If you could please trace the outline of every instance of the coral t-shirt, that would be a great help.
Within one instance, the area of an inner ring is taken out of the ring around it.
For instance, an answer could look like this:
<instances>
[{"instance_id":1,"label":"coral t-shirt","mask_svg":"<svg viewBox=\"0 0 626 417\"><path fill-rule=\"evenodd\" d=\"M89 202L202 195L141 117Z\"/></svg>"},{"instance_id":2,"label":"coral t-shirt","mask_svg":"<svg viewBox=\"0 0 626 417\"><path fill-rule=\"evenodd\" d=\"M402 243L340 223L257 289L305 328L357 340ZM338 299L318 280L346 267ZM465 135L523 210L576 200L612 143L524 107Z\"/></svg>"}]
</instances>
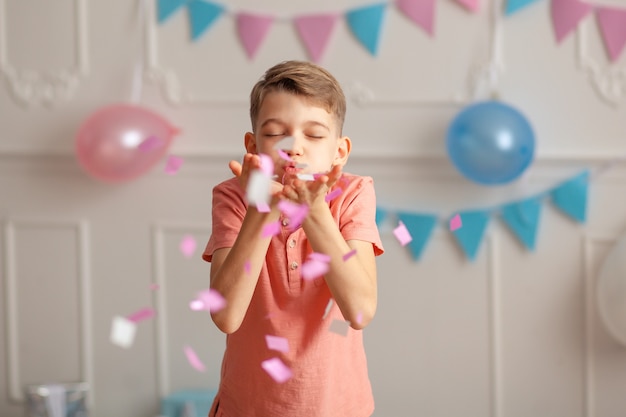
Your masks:
<instances>
[{"instance_id":1,"label":"coral t-shirt","mask_svg":"<svg viewBox=\"0 0 626 417\"><path fill-rule=\"evenodd\" d=\"M331 301L331 293L323 277L306 281L300 277L300 267L312 251L302 227L291 231L285 218L281 217L282 227L280 233L272 238L252 299L240 328L227 336L219 389L210 416L225 417L364 417L373 414L374 404L361 332L348 327L336 303ZM343 189L341 194L329 202L330 210L345 240L371 241L375 255L384 253L375 220L376 204L372 178L344 174L335 186ZM235 177L218 185L213 190L212 233L202 257L210 262L214 250L232 247L242 224L247 208L244 195ZM292 372L292 377L285 382L276 382L262 367L261 362L278 357ZM282 337L288 339L289 349L287 353L269 349L266 343L266 335Z\"/></svg>"}]
</instances>

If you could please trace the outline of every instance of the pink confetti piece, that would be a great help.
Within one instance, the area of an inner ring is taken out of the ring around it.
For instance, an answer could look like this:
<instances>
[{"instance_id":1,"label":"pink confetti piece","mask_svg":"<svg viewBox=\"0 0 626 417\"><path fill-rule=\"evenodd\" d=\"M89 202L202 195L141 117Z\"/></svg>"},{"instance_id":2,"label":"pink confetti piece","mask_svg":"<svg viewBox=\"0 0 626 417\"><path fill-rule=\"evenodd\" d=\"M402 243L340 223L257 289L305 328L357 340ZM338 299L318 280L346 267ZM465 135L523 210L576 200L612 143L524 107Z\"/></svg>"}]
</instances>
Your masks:
<instances>
[{"instance_id":1,"label":"pink confetti piece","mask_svg":"<svg viewBox=\"0 0 626 417\"><path fill-rule=\"evenodd\" d=\"M134 323L138 323L138 322L152 318L155 314L155 312L152 308L148 307L146 307L128 316L127 317L128 320Z\"/></svg>"},{"instance_id":2,"label":"pink confetti piece","mask_svg":"<svg viewBox=\"0 0 626 417\"><path fill-rule=\"evenodd\" d=\"M360 312L359 312L356 317L356 322L357 324L361 324L363 319L363 314Z\"/></svg>"},{"instance_id":3,"label":"pink confetti piece","mask_svg":"<svg viewBox=\"0 0 626 417\"><path fill-rule=\"evenodd\" d=\"M201 362L196 353L191 347L185 345L184 350L185 354L190 365L195 369L200 372L205 372L206 369L204 364Z\"/></svg>"},{"instance_id":4,"label":"pink confetti piece","mask_svg":"<svg viewBox=\"0 0 626 417\"><path fill-rule=\"evenodd\" d=\"M181 240L179 247L180 252L188 259L192 257L196 250L197 244L196 239L191 235L185 235Z\"/></svg>"},{"instance_id":5,"label":"pink confetti piece","mask_svg":"<svg viewBox=\"0 0 626 417\"><path fill-rule=\"evenodd\" d=\"M169 155L166 162L165 172L170 175L172 175L176 174L182 165L183 163L183 158L181 157L176 156L172 155Z\"/></svg>"},{"instance_id":6,"label":"pink confetti piece","mask_svg":"<svg viewBox=\"0 0 626 417\"><path fill-rule=\"evenodd\" d=\"M257 201L256 206L258 212L263 213L268 213L271 211L270 207L266 202L262 201Z\"/></svg>"},{"instance_id":7,"label":"pink confetti piece","mask_svg":"<svg viewBox=\"0 0 626 417\"><path fill-rule=\"evenodd\" d=\"M271 177L274 173L274 163L272 159L269 155L263 154L259 154L260 162L260 168L259 168L262 173L268 177Z\"/></svg>"},{"instance_id":8,"label":"pink confetti piece","mask_svg":"<svg viewBox=\"0 0 626 417\"><path fill-rule=\"evenodd\" d=\"M302 265L301 270L301 275L303 279L309 281L317 278L323 275L328 272L329 268L329 264L315 259L309 259Z\"/></svg>"},{"instance_id":9,"label":"pink confetti piece","mask_svg":"<svg viewBox=\"0 0 626 417\"><path fill-rule=\"evenodd\" d=\"M138 149L143 152L148 152L152 150L156 149L162 145L163 141L158 137L154 136L150 136L144 140L138 145Z\"/></svg>"},{"instance_id":10,"label":"pink confetti piece","mask_svg":"<svg viewBox=\"0 0 626 417\"><path fill-rule=\"evenodd\" d=\"M192 300L189 304L190 309L194 311L200 311L205 309L205 306L203 301L199 300L195 299L197 300Z\"/></svg>"},{"instance_id":11,"label":"pink confetti piece","mask_svg":"<svg viewBox=\"0 0 626 417\"><path fill-rule=\"evenodd\" d=\"M278 383L283 383L292 378L293 374L291 370L277 357L263 361L261 365L264 370L269 374L272 379Z\"/></svg>"},{"instance_id":12,"label":"pink confetti piece","mask_svg":"<svg viewBox=\"0 0 626 417\"><path fill-rule=\"evenodd\" d=\"M248 259L244 264L244 271L247 273L245 274L250 274L251 270L251 263Z\"/></svg>"},{"instance_id":13,"label":"pink confetti piece","mask_svg":"<svg viewBox=\"0 0 626 417\"><path fill-rule=\"evenodd\" d=\"M129 348L133 343L136 332L136 324L133 322L121 316L117 316L113 318L110 336L110 341L114 344L121 347L125 348Z\"/></svg>"},{"instance_id":14,"label":"pink confetti piece","mask_svg":"<svg viewBox=\"0 0 626 417\"><path fill-rule=\"evenodd\" d=\"M289 162L293 162L293 160L291 158L284 150L280 149L277 151L280 158L284 160Z\"/></svg>"},{"instance_id":15,"label":"pink confetti piece","mask_svg":"<svg viewBox=\"0 0 626 417\"><path fill-rule=\"evenodd\" d=\"M285 353L289 353L289 344L287 339L283 337L267 335L265 337L268 349L279 351Z\"/></svg>"},{"instance_id":16,"label":"pink confetti piece","mask_svg":"<svg viewBox=\"0 0 626 417\"><path fill-rule=\"evenodd\" d=\"M334 190L329 193L325 196L325 201L328 202L329 202L341 195L343 192L344 191L340 188L335 188Z\"/></svg>"},{"instance_id":17,"label":"pink confetti piece","mask_svg":"<svg viewBox=\"0 0 626 417\"><path fill-rule=\"evenodd\" d=\"M223 309L226 305L226 301L222 295L218 291L214 289L210 289L199 292L197 299L203 302L205 309L212 313L218 312Z\"/></svg>"},{"instance_id":18,"label":"pink confetti piece","mask_svg":"<svg viewBox=\"0 0 626 417\"><path fill-rule=\"evenodd\" d=\"M269 237L274 236L280 233L281 228L281 224L280 221L275 221L270 223L269 223L264 226L262 232L262 237Z\"/></svg>"},{"instance_id":19,"label":"pink confetti piece","mask_svg":"<svg viewBox=\"0 0 626 417\"><path fill-rule=\"evenodd\" d=\"M155 291L160 289L160 288L159 284L153 283L149 286L150 290Z\"/></svg>"},{"instance_id":20,"label":"pink confetti piece","mask_svg":"<svg viewBox=\"0 0 626 417\"><path fill-rule=\"evenodd\" d=\"M395 236L402 246L405 246L412 241L412 238L408 230L402 221L399 221L399 225L393 230L393 232Z\"/></svg>"},{"instance_id":21,"label":"pink confetti piece","mask_svg":"<svg viewBox=\"0 0 626 417\"><path fill-rule=\"evenodd\" d=\"M344 254L342 258L344 262L346 261L353 256L356 255L357 251L358 250L354 249L348 252L349 253Z\"/></svg>"},{"instance_id":22,"label":"pink confetti piece","mask_svg":"<svg viewBox=\"0 0 626 417\"><path fill-rule=\"evenodd\" d=\"M461 218L459 214L457 214L450 220L449 225L450 231L454 231L462 227L462 222Z\"/></svg>"},{"instance_id":23,"label":"pink confetti piece","mask_svg":"<svg viewBox=\"0 0 626 417\"><path fill-rule=\"evenodd\" d=\"M329 331L338 334L342 336L347 336L350 323L346 321L343 320L333 319L329 327Z\"/></svg>"},{"instance_id":24,"label":"pink confetti piece","mask_svg":"<svg viewBox=\"0 0 626 417\"><path fill-rule=\"evenodd\" d=\"M305 204L300 204L296 203L286 200L282 200L278 203L278 207L282 214L286 216L289 220L289 230L296 230L302 223L308 214L310 208Z\"/></svg>"}]
</instances>

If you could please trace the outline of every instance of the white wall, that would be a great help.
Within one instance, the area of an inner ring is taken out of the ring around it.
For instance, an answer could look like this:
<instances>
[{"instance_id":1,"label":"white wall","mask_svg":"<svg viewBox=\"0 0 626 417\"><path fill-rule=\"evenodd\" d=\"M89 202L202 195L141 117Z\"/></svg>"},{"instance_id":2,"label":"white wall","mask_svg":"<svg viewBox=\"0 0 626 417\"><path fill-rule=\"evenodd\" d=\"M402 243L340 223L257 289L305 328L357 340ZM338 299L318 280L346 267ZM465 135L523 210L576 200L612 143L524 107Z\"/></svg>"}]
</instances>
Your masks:
<instances>
[{"instance_id":1,"label":"white wall","mask_svg":"<svg viewBox=\"0 0 626 417\"><path fill-rule=\"evenodd\" d=\"M86 380L92 385L93 416L155 417L160 395L184 387L217 386L224 339L207 317L188 311L187 302L208 283L208 263L183 258L177 250L181 236L190 233L203 245L210 233L211 186L228 177L227 160L241 157L243 133L249 128L246 99L251 86L266 68L281 60L307 58L290 25L278 22L251 63L235 37L233 17L224 17L196 43L189 42L186 15L181 11L162 26L157 26L151 9L146 28L138 26L135 1L119 0L0 0L0 56L2 67L0 94L0 267L0 416L23 416L22 387L28 383ZM491 1L474 16L450 0L437 1L436 36L432 39L390 6L378 56L373 58L354 40L344 22L339 24L322 63L338 77L350 99L345 132L352 137L355 149L348 170L375 177L379 203L388 208L447 214L455 210L501 203L554 185L581 168L597 168L626 153L626 85L626 53L613 65L608 64L594 19L589 18L560 46L553 39L549 1L538 2L517 14L493 21ZM419 263L395 241L388 225L382 228L387 253L379 259L379 311L365 335L378 416L615 417L626 414L626 349L611 338L598 318L594 293L599 267L626 225L626 169L617 165L591 182L588 223L576 225L547 204L543 209L536 252L527 252L497 220L490 225L487 238L475 263L467 261L443 227L439 227ZM170 151L186 160L177 176L164 175L162 162L139 180L117 185L98 183L79 168L73 155L76 128L97 108L130 98L132 71L144 51L146 67L142 105L154 109L183 130ZM473 98L485 97L480 69L489 65L495 35L500 42L496 54L501 60L497 89L502 99L525 112L537 134L537 158L522 180L505 187L489 188L471 184L453 169L443 147L446 127L454 115ZM365 4L360 0L320 1L313 2L230 0L229 8L294 16L298 12L341 11ZM126 351L108 341L112 317L129 314L147 305L158 310L156 319L140 323L136 342ZM191 344L208 367L206 374L197 373L187 364L181 347ZM41 77L37 82L18 81L10 73L34 70ZM602 94L611 73L617 85L616 95ZM69 73L66 85L53 76L60 72ZM586 68L585 62L598 66L596 75ZM159 292L148 289L153 282L161 284Z\"/></svg>"}]
</instances>

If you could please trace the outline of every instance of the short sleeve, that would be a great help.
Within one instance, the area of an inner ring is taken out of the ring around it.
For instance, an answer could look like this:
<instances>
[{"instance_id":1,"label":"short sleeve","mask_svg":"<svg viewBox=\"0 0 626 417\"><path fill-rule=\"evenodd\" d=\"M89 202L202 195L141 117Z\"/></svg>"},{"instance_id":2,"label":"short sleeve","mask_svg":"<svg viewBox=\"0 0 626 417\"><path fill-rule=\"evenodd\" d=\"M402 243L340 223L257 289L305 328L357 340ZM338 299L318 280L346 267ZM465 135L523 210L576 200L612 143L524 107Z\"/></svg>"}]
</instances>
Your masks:
<instances>
[{"instance_id":1,"label":"short sleeve","mask_svg":"<svg viewBox=\"0 0 626 417\"><path fill-rule=\"evenodd\" d=\"M234 178L223 182L213 188L212 199L212 226L211 235L202 256L203 261L211 262L212 256L215 250L222 248L229 248L233 246L237 237L245 216L246 210L246 205L238 184Z\"/></svg>"},{"instance_id":2,"label":"short sleeve","mask_svg":"<svg viewBox=\"0 0 626 417\"><path fill-rule=\"evenodd\" d=\"M341 198L336 202L340 204L339 223L340 230L345 240L360 240L370 242L373 244L375 256L381 255L384 251L375 219L376 215L376 200L373 179L370 177L347 176L346 179L347 184Z\"/></svg>"}]
</instances>

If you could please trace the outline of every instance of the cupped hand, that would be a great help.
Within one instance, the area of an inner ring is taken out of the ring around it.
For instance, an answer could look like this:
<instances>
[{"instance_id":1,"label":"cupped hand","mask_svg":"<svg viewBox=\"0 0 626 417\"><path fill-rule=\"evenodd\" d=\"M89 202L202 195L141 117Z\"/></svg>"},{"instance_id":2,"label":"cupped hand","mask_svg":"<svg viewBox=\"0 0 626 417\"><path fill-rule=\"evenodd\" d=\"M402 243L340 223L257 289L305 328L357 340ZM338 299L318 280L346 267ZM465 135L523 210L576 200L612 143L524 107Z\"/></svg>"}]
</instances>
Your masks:
<instances>
[{"instance_id":1,"label":"cupped hand","mask_svg":"<svg viewBox=\"0 0 626 417\"><path fill-rule=\"evenodd\" d=\"M320 175L314 181L304 181L299 179L295 179L284 186L281 194L283 197L300 204L304 204L313 209L318 206L326 205L325 197L329 191L341 177L343 168L339 165L334 165L328 173Z\"/></svg>"},{"instance_id":2,"label":"cupped hand","mask_svg":"<svg viewBox=\"0 0 626 417\"><path fill-rule=\"evenodd\" d=\"M261 165L261 160L259 156L248 152L243 159L243 163L233 160L229 161L229 167L231 171L238 179L241 189L246 191L251 173L256 169L260 169ZM284 185L272 179L270 192L273 197L281 193Z\"/></svg>"}]
</instances>

